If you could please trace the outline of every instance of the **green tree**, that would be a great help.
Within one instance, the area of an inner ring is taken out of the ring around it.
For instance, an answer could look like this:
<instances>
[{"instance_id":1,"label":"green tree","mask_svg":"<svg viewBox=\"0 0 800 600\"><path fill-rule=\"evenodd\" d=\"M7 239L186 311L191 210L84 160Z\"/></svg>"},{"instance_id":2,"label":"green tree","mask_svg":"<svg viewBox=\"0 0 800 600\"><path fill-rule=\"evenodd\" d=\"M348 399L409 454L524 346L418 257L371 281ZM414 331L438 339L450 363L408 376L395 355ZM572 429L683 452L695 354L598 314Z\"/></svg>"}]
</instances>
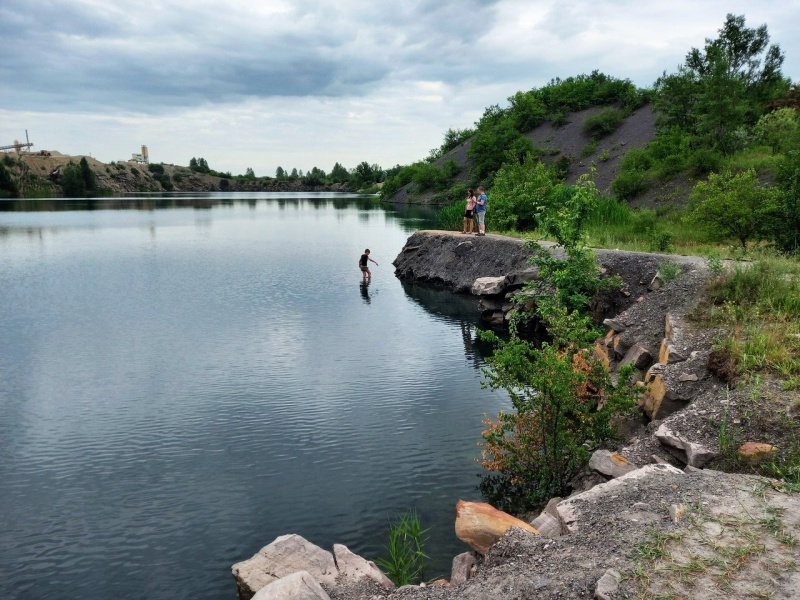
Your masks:
<instances>
[{"instance_id":1,"label":"green tree","mask_svg":"<svg viewBox=\"0 0 800 600\"><path fill-rule=\"evenodd\" d=\"M798 146L800 141L800 114L794 108L780 108L761 117L755 127L754 132L756 139L770 146L773 154Z\"/></svg>"},{"instance_id":2,"label":"green tree","mask_svg":"<svg viewBox=\"0 0 800 600\"><path fill-rule=\"evenodd\" d=\"M533 92L521 92L521 91L508 98L510 105L510 115L514 126L520 133L525 133L536 127L543 122L547 113L547 108L543 101Z\"/></svg>"},{"instance_id":3,"label":"green tree","mask_svg":"<svg viewBox=\"0 0 800 600\"><path fill-rule=\"evenodd\" d=\"M250 179L255 179L255 175L254 170L250 167L246 168L246 169L244 177Z\"/></svg>"},{"instance_id":4,"label":"green tree","mask_svg":"<svg viewBox=\"0 0 800 600\"><path fill-rule=\"evenodd\" d=\"M443 144L440 149L440 154L442 155L453 149L462 143L472 135L474 134L474 130L469 128L463 129L456 129L450 128L445 132Z\"/></svg>"},{"instance_id":5,"label":"green tree","mask_svg":"<svg viewBox=\"0 0 800 600\"><path fill-rule=\"evenodd\" d=\"M280 166L278 166L276 170L276 179L283 179L286 177L286 173L284 169Z\"/></svg>"},{"instance_id":6,"label":"green tree","mask_svg":"<svg viewBox=\"0 0 800 600\"><path fill-rule=\"evenodd\" d=\"M91 192L96 190L96 178L95 174L90 167L86 158L82 157L79 163L81 174L86 192Z\"/></svg>"},{"instance_id":7,"label":"green tree","mask_svg":"<svg viewBox=\"0 0 800 600\"><path fill-rule=\"evenodd\" d=\"M350 179L350 174L346 168L340 164L341 163L336 162L333 167L330 174L330 179L335 183L347 183Z\"/></svg>"},{"instance_id":8,"label":"green tree","mask_svg":"<svg viewBox=\"0 0 800 600\"><path fill-rule=\"evenodd\" d=\"M61 174L60 181L65 197L72 198L80 198L86 196L86 187L81 168L77 165L70 161L64 168Z\"/></svg>"},{"instance_id":9,"label":"green tree","mask_svg":"<svg viewBox=\"0 0 800 600\"><path fill-rule=\"evenodd\" d=\"M780 191L776 198L776 205L771 224L770 232L779 250L788 254L800 254L800 150L790 151L779 169L777 180Z\"/></svg>"},{"instance_id":10,"label":"green tree","mask_svg":"<svg viewBox=\"0 0 800 600\"><path fill-rule=\"evenodd\" d=\"M748 242L765 237L770 216L774 214L777 197L775 191L761 185L754 170L750 169L743 172L734 174L728 171L718 174L714 173L710 174L707 181L698 183L693 190L690 200L688 220L707 230L712 237L722 240L732 237L738 240L745 252Z\"/></svg>"},{"instance_id":11,"label":"green tree","mask_svg":"<svg viewBox=\"0 0 800 600\"><path fill-rule=\"evenodd\" d=\"M496 174L491 194L492 223L499 229L517 230L519 231L535 229L538 223L537 218L557 182L551 172L536 158L528 153L522 161L510 160Z\"/></svg>"},{"instance_id":12,"label":"green tree","mask_svg":"<svg viewBox=\"0 0 800 600\"><path fill-rule=\"evenodd\" d=\"M745 27L745 17L729 14L716 40L707 39L703 51L693 47L676 74L662 76L656 83L656 106L660 113L662 125L668 127L676 125L691 133L708 146L729 154L738 149L737 132L740 128L752 126L760 116L766 103L779 97L787 90L789 84L780 71L784 58L778 45L770 45L766 24L754 29Z\"/></svg>"},{"instance_id":13,"label":"green tree","mask_svg":"<svg viewBox=\"0 0 800 600\"><path fill-rule=\"evenodd\" d=\"M0 165L0 196L15 197L18 195L18 188L16 183L11 176L11 174L1 162Z\"/></svg>"},{"instance_id":14,"label":"green tree","mask_svg":"<svg viewBox=\"0 0 800 600\"><path fill-rule=\"evenodd\" d=\"M589 448L613 436L611 417L632 407L634 392L627 384L631 369L620 370L618 386L613 385L608 371L589 348L597 334L586 309L590 298L599 291L619 284L617 279L602 280L594 254L586 245L585 223L598 202L598 193L590 177L584 177L574 186L558 186L559 194L542 203L537 216L541 229L556 239L567 256L560 258L534 244L536 251L531 261L539 267L539 280L531 283L526 290L535 292L537 318L546 324L552 341L538 347L517 335L516 322L512 321L511 338L504 342L489 332L481 335L498 346L488 362L492 369L486 372L489 387L506 389L516 413L500 413L497 420L486 419L481 464L491 473L482 479L481 490L487 498L506 510L517 512L537 507L550 498L568 493L569 482L589 459Z\"/></svg>"},{"instance_id":15,"label":"green tree","mask_svg":"<svg viewBox=\"0 0 800 600\"><path fill-rule=\"evenodd\" d=\"M297 179L299 176L297 168L293 168L289 176L290 179Z\"/></svg>"}]
</instances>

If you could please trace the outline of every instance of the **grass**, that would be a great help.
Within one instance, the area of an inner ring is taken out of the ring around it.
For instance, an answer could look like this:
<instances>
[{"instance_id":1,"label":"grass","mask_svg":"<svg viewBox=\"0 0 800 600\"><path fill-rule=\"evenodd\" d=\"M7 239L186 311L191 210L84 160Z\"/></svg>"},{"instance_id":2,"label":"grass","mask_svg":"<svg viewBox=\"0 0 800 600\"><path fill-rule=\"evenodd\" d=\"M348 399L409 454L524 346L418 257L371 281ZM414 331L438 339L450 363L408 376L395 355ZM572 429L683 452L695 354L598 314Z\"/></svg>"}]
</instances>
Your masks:
<instances>
[{"instance_id":1,"label":"grass","mask_svg":"<svg viewBox=\"0 0 800 600\"><path fill-rule=\"evenodd\" d=\"M737 514L718 513L699 503L690 505L685 525L678 531L666 532L657 528L651 531L646 541L638 546L634 554L635 563L627 577L635 586L635 594L623 597L643 599L670 598L675 599L691 597L696 592L706 598L711 587L722 597L769 597L776 591L767 583L771 578L764 578L760 588L751 584L757 573L765 571L778 576L789 567L785 558L790 557L797 543L794 535L783 519L784 508L772 506L766 499L766 485L763 494L751 491L754 504L738 503L742 510Z\"/></svg>"},{"instance_id":2,"label":"grass","mask_svg":"<svg viewBox=\"0 0 800 600\"><path fill-rule=\"evenodd\" d=\"M764 255L754 262L746 265L738 265L728 274L718 278L709 291L710 303L706 308L705 315L713 324L726 326L732 333L716 347L731 356L739 371L746 376L761 372L773 373L789 382L789 387L794 387L800 374L800 263L786 258Z\"/></svg>"},{"instance_id":3,"label":"grass","mask_svg":"<svg viewBox=\"0 0 800 600\"><path fill-rule=\"evenodd\" d=\"M422 528L421 523L416 511L411 510L399 516L390 526L388 531L389 539L386 556L377 559L376 563L397 586L418 583L422 581L429 558L424 552L424 546L427 540L425 536L428 530Z\"/></svg>"},{"instance_id":4,"label":"grass","mask_svg":"<svg viewBox=\"0 0 800 600\"><path fill-rule=\"evenodd\" d=\"M755 146L739 152L723 160L723 169L729 169L732 171L744 171L751 168L760 173L776 173L779 165L785 156L781 154L773 154L771 148L767 146Z\"/></svg>"}]
</instances>

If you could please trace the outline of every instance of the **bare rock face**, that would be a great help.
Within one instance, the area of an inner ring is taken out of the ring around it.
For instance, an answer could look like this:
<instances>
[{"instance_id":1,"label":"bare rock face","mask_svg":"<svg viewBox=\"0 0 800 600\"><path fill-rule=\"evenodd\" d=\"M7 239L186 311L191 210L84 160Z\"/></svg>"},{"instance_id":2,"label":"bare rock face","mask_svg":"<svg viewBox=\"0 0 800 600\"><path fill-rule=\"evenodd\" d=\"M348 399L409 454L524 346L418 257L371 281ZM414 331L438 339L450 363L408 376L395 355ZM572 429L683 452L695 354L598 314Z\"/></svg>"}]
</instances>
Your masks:
<instances>
[{"instance_id":1,"label":"bare rock face","mask_svg":"<svg viewBox=\"0 0 800 600\"><path fill-rule=\"evenodd\" d=\"M562 530L568 533L576 533L585 526L584 521L592 512L592 506L602 498L612 497L622 489L633 487L647 486L655 478L683 477L684 475L681 471L670 465L660 464L656 465L647 465L618 478L596 486L589 490L571 497L559 503L556 507L562 524Z\"/></svg>"},{"instance_id":2,"label":"bare rock face","mask_svg":"<svg viewBox=\"0 0 800 600\"><path fill-rule=\"evenodd\" d=\"M692 467L701 468L709 461L717 456L717 452L711 450L699 444L691 442L679 435L669 430L666 424L663 424L656 430L655 435L658 440L667 447L671 454L683 462Z\"/></svg>"},{"instance_id":3,"label":"bare rock face","mask_svg":"<svg viewBox=\"0 0 800 600\"><path fill-rule=\"evenodd\" d=\"M507 530L513 527L517 527L534 534L538 535L538 531L527 523L493 507L486 503L467 502L459 499L456 508L456 515L455 530L458 538L468 544L478 552L484 555L488 552L489 548L501 538Z\"/></svg>"},{"instance_id":4,"label":"bare rock face","mask_svg":"<svg viewBox=\"0 0 800 600\"><path fill-rule=\"evenodd\" d=\"M298 571L275 581L263 587L253 596L253 600L330 600L330 596L323 589L314 577L305 571Z\"/></svg>"}]
</instances>

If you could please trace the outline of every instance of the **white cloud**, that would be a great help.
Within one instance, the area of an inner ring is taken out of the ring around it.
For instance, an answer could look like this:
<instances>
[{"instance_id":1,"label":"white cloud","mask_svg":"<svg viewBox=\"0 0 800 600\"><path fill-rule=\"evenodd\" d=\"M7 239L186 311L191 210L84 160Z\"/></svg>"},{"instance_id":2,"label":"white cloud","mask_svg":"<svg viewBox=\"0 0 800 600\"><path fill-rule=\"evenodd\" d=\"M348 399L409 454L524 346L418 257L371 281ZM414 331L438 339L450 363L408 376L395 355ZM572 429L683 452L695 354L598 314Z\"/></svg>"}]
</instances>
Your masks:
<instances>
[{"instance_id":1,"label":"white cloud","mask_svg":"<svg viewBox=\"0 0 800 600\"><path fill-rule=\"evenodd\" d=\"M783 73L800 80L800 3L771 0L641 2L637 0L576 0L566 3L555 0L420 0L405 2L342 0L335 3L310 0L254 2L247 0L165 0L156 4L143 0L77 0L34 4L28 0L4 0L0 6L0 33L8 50L0 55L0 146L23 136L27 128L37 148L92 155L104 161L125 159L146 143L154 160L186 165L192 156L207 158L212 168L240 173L250 166L259 174L272 174L277 166L330 169L336 160L351 168L364 159L386 167L419 159L440 143L446 129L470 127L488 105L504 103L512 93L596 69L647 87L665 70L673 72L692 46L702 46L705 37L714 38L727 13L744 14L751 28L764 23L787 57Z\"/></svg>"}]
</instances>

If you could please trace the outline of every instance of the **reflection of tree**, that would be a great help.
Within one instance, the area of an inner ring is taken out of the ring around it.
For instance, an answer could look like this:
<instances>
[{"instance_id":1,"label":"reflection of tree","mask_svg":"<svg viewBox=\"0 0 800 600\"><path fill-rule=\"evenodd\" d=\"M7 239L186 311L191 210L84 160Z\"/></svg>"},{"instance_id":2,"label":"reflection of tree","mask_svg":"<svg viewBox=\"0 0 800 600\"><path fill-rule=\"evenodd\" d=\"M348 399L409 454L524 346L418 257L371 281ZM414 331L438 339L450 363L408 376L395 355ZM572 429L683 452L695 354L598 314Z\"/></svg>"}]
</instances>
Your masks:
<instances>
[{"instance_id":1,"label":"reflection of tree","mask_svg":"<svg viewBox=\"0 0 800 600\"><path fill-rule=\"evenodd\" d=\"M371 302L371 298L369 294L369 282L361 282L359 285L362 298L365 304L369 305Z\"/></svg>"}]
</instances>

